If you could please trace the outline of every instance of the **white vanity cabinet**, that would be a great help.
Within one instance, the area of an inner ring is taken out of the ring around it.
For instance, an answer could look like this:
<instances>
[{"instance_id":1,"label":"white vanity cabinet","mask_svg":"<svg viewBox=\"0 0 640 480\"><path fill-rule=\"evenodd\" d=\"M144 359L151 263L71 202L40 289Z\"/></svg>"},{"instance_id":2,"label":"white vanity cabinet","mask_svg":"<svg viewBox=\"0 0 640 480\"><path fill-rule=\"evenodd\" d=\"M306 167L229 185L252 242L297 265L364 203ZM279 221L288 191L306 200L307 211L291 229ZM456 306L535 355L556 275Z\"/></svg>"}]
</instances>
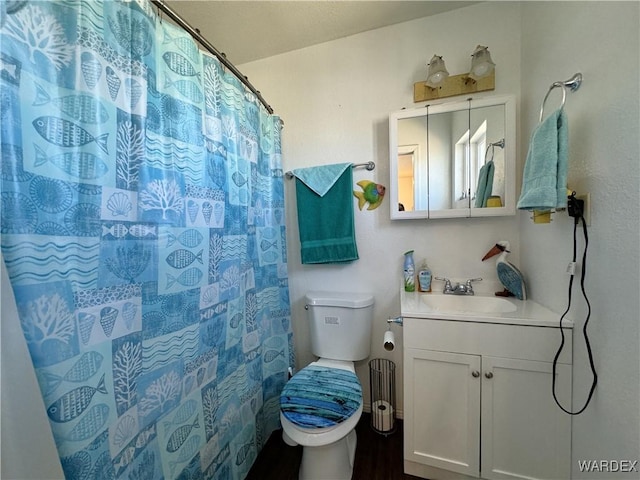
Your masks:
<instances>
[{"instance_id":1,"label":"white vanity cabinet","mask_svg":"<svg viewBox=\"0 0 640 480\"><path fill-rule=\"evenodd\" d=\"M404 317L404 467L406 473L433 480L458 478L509 479L569 479L571 475L570 460L571 418L555 404L552 394L552 362L560 341L559 329L538 320L529 326L519 318L518 324L484 322ZM566 343L557 367L556 394L564 406L571 406L571 329L565 331Z\"/></svg>"}]
</instances>

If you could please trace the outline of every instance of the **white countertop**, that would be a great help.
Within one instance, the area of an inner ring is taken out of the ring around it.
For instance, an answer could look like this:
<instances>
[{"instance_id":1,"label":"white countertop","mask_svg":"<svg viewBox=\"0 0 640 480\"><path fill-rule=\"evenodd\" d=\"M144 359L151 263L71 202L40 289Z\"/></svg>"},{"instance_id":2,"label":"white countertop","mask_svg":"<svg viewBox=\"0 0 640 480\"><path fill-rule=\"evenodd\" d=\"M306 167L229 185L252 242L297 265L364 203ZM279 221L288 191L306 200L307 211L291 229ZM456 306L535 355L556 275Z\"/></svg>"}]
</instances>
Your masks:
<instances>
[{"instance_id":1,"label":"white countertop","mask_svg":"<svg viewBox=\"0 0 640 480\"><path fill-rule=\"evenodd\" d=\"M437 297L444 294L435 292L426 293L418 292L406 292L401 288L400 300L401 306L401 316L404 317L484 323L492 323L554 327L558 328L561 314L554 312L532 300L521 301L512 297L499 297L515 306L515 311L504 313L479 313L470 311L437 309L431 308L427 305L430 296ZM562 327L573 328L573 321L565 317ZM460 298L460 302L464 302L465 298ZM454 295L446 295L447 298ZM476 295L477 298L484 295Z\"/></svg>"}]
</instances>

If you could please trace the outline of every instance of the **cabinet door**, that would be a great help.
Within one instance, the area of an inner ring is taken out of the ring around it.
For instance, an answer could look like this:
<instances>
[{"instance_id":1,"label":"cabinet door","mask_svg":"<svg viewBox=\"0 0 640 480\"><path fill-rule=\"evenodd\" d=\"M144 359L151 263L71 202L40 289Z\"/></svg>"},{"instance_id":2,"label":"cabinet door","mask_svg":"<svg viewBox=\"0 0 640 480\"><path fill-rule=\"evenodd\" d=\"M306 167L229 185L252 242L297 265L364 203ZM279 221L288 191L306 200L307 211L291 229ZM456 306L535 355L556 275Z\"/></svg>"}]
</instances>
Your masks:
<instances>
[{"instance_id":1,"label":"cabinet door","mask_svg":"<svg viewBox=\"0 0 640 480\"><path fill-rule=\"evenodd\" d=\"M405 376L404 389L405 414L404 425L404 455L407 460L472 476L479 476L480 382L480 357L475 355L458 354L406 348L404 363Z\"/></svg>"},{"instance_id":2,"label":"cabinet door","mask_svg":"<svg viewBox=\"0 0 640 480\"><path fill-rule=\"evenodd\" d=\"M482 478L491 479L551 479L570 478L571 417L563 412L555 403L552 394L552 363L489 357L482 357L482 412L481 416ZM571 366L564 364L557 364L556 394L563 405L571 405Z\"/></svg>"}]
</instances>

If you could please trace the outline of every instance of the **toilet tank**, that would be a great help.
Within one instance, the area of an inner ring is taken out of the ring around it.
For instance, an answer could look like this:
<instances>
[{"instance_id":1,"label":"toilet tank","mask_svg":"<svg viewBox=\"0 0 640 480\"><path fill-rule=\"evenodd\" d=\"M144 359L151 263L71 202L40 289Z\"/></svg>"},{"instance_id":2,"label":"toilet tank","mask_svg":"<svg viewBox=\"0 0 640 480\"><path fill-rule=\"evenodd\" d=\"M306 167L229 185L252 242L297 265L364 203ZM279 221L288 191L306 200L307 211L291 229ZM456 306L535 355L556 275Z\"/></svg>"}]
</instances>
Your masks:
<instances>
[{"instance_id":1,"label":"toilet tank","mask_svg":"<svg viewBox=\"0 0 640 480\"><path fill-rule=\"evenodd\" d=\"M356 361L368 358L370 351L373 306L374 300L372 295L360 293L318 291L306 293L306 305L307 313L310 323L310 334L313 355L323 358L347 361Z\"/></svg>"}]
</instances>

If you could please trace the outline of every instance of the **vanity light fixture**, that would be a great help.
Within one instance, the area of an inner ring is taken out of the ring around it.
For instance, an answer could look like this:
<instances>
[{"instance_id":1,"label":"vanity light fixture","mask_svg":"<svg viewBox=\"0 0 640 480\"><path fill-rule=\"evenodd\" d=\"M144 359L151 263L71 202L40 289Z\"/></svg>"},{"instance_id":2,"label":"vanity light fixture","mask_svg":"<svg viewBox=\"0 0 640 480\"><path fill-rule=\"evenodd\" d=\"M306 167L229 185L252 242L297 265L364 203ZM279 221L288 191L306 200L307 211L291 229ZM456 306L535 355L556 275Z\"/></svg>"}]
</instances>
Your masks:
<instances>
[{"instance_id":1,"label":"vanity light fixture","mask_svg":"<svg viewBox=\"0 0 640 480\"><path fill-rule=\"evenodd\" d=\"M427 80L414 83L414 103L419 102L491 90L495 90L495 64L492 60L488 47L478 45L472 55L471 72L450 76L446 68L442 56L434 55L428 65Z\"/></svg>"},{"instance_id":2,"label":"vanity light fixture","mask_svg":"<svg viewBox=\"0 0 640 480\"><path fill-rule=\"evenodd\" d=\"M450 75L446 69L444 61L442 56L434 55L428 64L428 71L426 84L432 88L436 88L442 84Z\"/></svg>"},{"instance_id":3,"label":"vanity light fixture","mask_svg":"<svg viewBox=\"0 0 640 480\"><path fill-rule=\"evenodd\" d=\"M471 69L469 73L469 77L476 81L489 75L494 71L495 64L492 60L488 47L484 46L478 45L472 55Z\"/></svg>"}]
</instances>

